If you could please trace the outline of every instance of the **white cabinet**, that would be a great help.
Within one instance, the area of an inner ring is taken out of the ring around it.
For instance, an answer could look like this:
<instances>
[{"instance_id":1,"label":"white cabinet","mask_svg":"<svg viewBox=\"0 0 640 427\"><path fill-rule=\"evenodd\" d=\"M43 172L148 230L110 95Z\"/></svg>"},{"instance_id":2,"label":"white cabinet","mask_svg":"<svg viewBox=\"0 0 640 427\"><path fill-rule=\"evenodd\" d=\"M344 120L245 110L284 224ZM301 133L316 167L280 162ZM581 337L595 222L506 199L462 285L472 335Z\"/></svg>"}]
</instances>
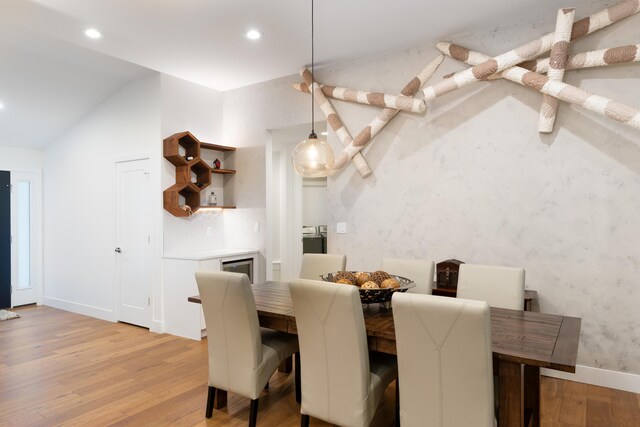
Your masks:
<instances>
[{"instance_id":1,"label":"white cabinet","mask_svg":"<svg viewBox=\"0 0 640 427\"><path fill-rule=\"evenodd\" d=\"M165 311L165 332L171 334L197 340L201 340L201 331L203 326L201 305L189 302L187 297L198 295L198 290L195 278L195 272L201 270L220 271L220 259L213 259L200 261L175 259L164 259Z\"/></svg>"},{"instance_id":2,"label":"white cabinet","mask_svg":"<svg viewBox=\"0 0 640 427\"><path fill-rule=\"evenodd\" d=\"M228 252L217 252L214 259L211 255L203 255L165 256L163 261L164 293L164 332L175 335L196 340L201 340L205 325L204 318L200 304L188 302L188 298L199 294L195 278L195 271L221 271L221 263L228 260L253 258L255 267L257 263L257 251L230 251ZM254 268L254 277L256 277L256 272Z\"/></svg>"}]
</instances>

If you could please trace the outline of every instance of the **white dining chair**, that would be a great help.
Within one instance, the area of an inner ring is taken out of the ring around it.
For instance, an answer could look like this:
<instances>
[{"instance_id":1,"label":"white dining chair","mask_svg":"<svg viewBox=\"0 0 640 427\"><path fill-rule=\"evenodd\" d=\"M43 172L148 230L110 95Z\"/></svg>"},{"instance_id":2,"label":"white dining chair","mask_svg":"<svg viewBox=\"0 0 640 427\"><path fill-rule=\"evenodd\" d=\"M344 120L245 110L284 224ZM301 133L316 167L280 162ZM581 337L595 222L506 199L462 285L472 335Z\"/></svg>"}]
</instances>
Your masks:
<instances>
[{"instance_id":1,"label":"white dining chair","mask_svg":"<svg viewBox=\"0 0 640 427\"><path fill-rule=\"evenodd\" d=\"M289 284L294 310L300 347L302 384L301 425L308 427L310 416L341 426L369 426L386 388L397 376L396 358L391 355L369 352L363 312L358 289L352 286L329 284L324 282L296 279Z\"/></svg>"},{"instance_id":2,"label":"white dining chair","mask_svg":"<svg viewBox=\"0 0 640 427\"><path fill-rule=\"evenodd\" d=\"M467 264L461 264L460 267L457 288L457 298L487 301L491 307L504 308L516 310L524 310L524 298L525 272L523 268Z\"/></svg>"},{"instance_id":3,"label":"white dining chair","mask_svg":"<svg viewBox=\"0 0 640 427\"><path fill-rule=\"evenodd\" d=\"M209 387L206 410L206 418L211 418L216 389L226 390L251 399L249 426L255 426L257 421L258 399L261 392L268 384L270 378L281 363L299 351L297 336L260 327L254 298L248 276L238 273L225 272L197 271L195 275L202 303L207 329L209 377L208 382ZM297 384L299 384L299 368L295 373Z\"/></svg>"},{"instance_id":4,"label":"white dining chair","mask_svg":"<svg viewBox=\"0 0 640 427\"><path fill-rule=\"evenodd\" d=\"M414 281L416 286L406 291L411 293L430 294L432 293L434 273L434 265L433 261L428 261L409 259L386 258L382 260L382 270L388 273L404 277Z\"/></svg>"},{"instance_id":5,"label":"white dining chair","mask_svg":"<svg viewBox=\"0 0 640 427\"><path fill-rule=\"evenodd\" d=\"M300 275L300 279L317 280L321 280L319 276L331 272L344 271L346 267L346 256L342 255L324 254L303 254Z\"/></svg>"},{"instance_id":6,"label":"white dining chair","mask_svg":"<svg viewBox=\"0 0 640 427\"><path fill-rule=\"evenodd\" d=\"M394 293L392 300L399 373L400 395L400 424L404 427L457 427L462 426L493 427L495 422L492 365L492 358L489 305L485 302L416 294Z\"/></svg>"}]
</instances>

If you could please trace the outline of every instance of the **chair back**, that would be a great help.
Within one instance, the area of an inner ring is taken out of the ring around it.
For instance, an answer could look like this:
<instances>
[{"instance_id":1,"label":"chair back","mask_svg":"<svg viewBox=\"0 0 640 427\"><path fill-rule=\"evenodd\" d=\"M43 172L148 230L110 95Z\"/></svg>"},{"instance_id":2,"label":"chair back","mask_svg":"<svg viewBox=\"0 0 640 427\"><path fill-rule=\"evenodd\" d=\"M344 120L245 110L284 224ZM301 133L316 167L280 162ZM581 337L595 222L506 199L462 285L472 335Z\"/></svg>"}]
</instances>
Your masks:
<instances>
[{"instance_id":1,"label":"chair back","mask_svg":"<svg viewBox=\"0 0 640 427\"><path fill-rule=\"evenodd\" d=\"M382 269L388 273L405 277L414 281L416 286L406 291L411 293L430 294L432 293L434 273L434 265L433 261L426 261L411 259L404 259L386 258L382 260Z\"/></svg>"},{"instance_id":2,"label":"chair back","mask_svg":"<svg viewBox=\"0 0 640 427\"><path fill-rule=\"evenodd\" d=\"M221 389L247 396L254 394L256 379L263 357L259 322L254 298L248 277L244 274L228 272L198 271L195 275L202 303L207 329L209 376L209 385Z\"/></svg>"},{"instance_id":3,"label":"chair back","mask_svg":"<svg viewBox=\"0 0 640 427\"><path fill-rule=\"evenodd\" d=\"M457 298L487 301L491 307L519 310L524 310L524 298L525 272L523 268L518 268L495 266L464 264L460 265L457 289Z\"/></svg>"},{"instance_id":4,"label":"chair back","mask_svg":"<svg viewBox=\"0 0 640 427\"><path fill-rule=\"evenodd\" d=\"M345 270L346 266L346 256L342 255L324 254L303 254L300 276L301 279L316 280L321 280L320 275L332 272L341 271Z\"/></svg>"},{"instance_id":5,"label":"chair back","mask_svg":"<svg viewBox=\"0 0 640 427\"><path fill-rule=\"evenodd\" d=\"M357 286L331 284L323 282L298 279L290 282L290 290L295 314L301 358L301 374L302 394L301 413L338 425L358 425L372 416L373 411L365 406L373 399L367 399L370 388L369 359L365 323Z\"/></svg>"},{"instance_id":6,"label":"chair back","mask_svg":"<svg viewBox=\"0 0 640 427\"><path fill-rule=\"evenodd\" d=\"M494 427L494 399L490 329L490 310L486 302L413 294L394 293L392 300L399 374L401 426L446 427L472 426L479 427Z\"/></svg>"}]
</instances>

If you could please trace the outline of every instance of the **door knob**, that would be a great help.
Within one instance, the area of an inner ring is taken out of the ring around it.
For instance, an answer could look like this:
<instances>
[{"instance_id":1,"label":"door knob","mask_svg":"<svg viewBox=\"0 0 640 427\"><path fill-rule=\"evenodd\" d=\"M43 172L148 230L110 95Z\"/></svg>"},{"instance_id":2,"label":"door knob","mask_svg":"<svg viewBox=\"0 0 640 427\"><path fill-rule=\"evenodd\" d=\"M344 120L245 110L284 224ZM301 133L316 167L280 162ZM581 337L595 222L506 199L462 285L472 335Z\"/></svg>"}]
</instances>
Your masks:
<instances>
[{"instance_id":1,"label":"door knob","mask_svg":"<svg viewBox=\"0 0 640 427\"><path fill-rule=\"evenodd\" d=\"M122 251L120 247L116 247L115 250L115 252L119 253L123 252Z\"/></svg>"}]
</instances>

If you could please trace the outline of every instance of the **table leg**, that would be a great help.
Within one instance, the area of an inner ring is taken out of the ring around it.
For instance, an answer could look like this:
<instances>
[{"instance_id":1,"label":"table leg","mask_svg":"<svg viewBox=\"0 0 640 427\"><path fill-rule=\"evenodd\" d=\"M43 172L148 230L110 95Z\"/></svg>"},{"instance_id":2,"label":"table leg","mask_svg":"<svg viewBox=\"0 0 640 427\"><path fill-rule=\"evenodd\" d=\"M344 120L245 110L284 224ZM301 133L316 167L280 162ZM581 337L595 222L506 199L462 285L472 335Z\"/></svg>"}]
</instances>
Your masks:
<instances>
[{"instance_id":1,"label":"table leg","mask_svg":"<svg viewBox=\"0 0 640 427\"><path fill-rule=\"evenodd\" d=\"M227 406L227 392L226 390L216 389L216 391L214 403L214 408L217 409L221 409Z\"/></svg>"},{"instance_id":2,"label":"table leg","mask_svg":"<svg viewBox=\"0 0 640 427\"><path fill-rule=\"evenodd\" d=\"M289 357L279 365L278 370L279 372L288 374L292 372L293 363L292 358L293 357Z\"/></svg>"},{"instance_id":3,"label":"table leg","mask_svg":"<svg viewBox=\"0 0 640 427\"><path fill-rule=\"evenodd\" d=\"M518 363L501 360L499 364L499 427L524 427L524 413L523 384L522 365Z\"/></svg>"},{"instance_id":4,"label":"table leg","mask_svg":"<svg viewBox=\"0 0 640 427\"><path fill-rule=\"evenodd\" d=\"M540 367L524 365L524 404L526 412L530 414L530 421L528 425L531 427L540 427L540 383L541 379L540 374Z\"/></svg>"}]
</instances>

